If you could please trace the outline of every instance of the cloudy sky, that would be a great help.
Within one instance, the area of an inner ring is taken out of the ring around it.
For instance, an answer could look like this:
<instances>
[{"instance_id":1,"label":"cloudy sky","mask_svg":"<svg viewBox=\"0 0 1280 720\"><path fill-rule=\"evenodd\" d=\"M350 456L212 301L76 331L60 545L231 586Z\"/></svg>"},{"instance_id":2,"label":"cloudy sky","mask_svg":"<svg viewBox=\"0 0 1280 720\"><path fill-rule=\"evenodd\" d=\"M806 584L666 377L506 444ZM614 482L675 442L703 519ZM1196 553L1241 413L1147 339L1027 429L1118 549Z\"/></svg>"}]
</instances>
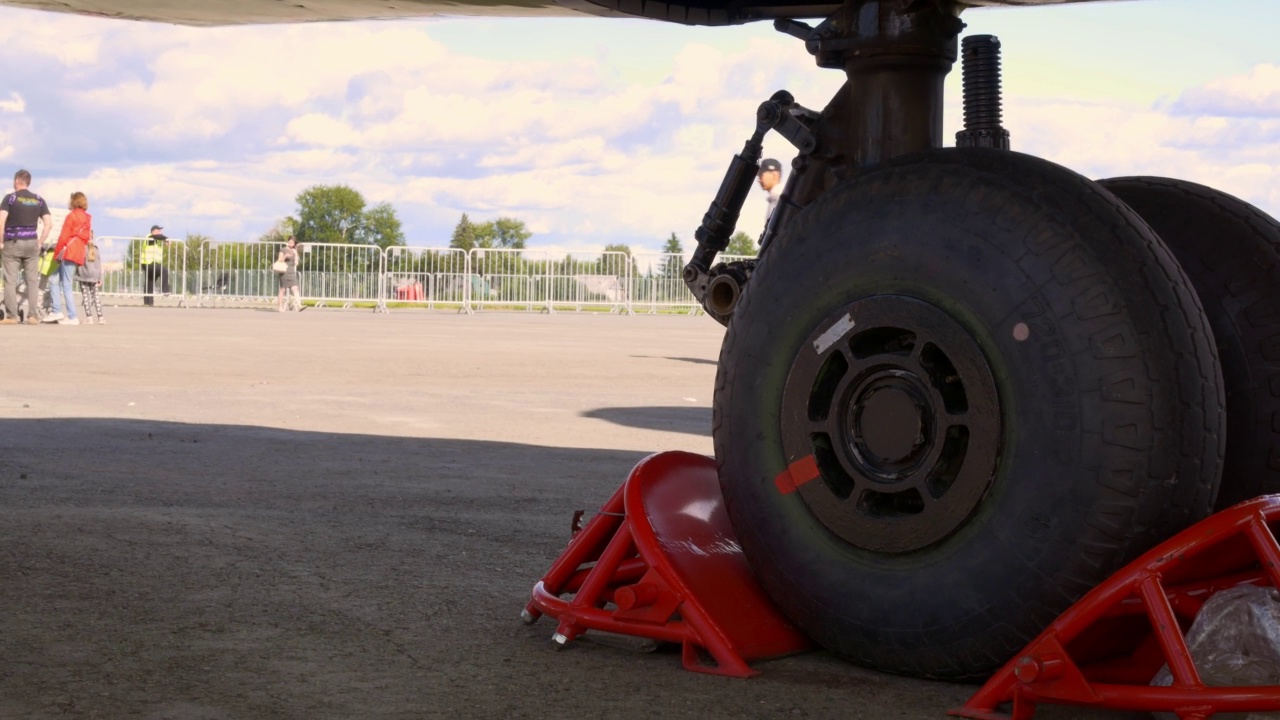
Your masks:
<instances>
[{"instance_id":1,"label":"cloudy sky","mask_svg":"<svg viewBox=\"0 0 1280 720\"><path fill-rule=\"evenodd\" d=\"M762 24L736 28L686 28L638 20L562 19L463 19L216 28L191 28L0 9L0 39L11 68L0 85L0 167L27 167L35 176L34 189L60 207L73 189L89 193L98 235L135 235L160 222L172 237L198 232L223 240L254 240L295 209L296 194L309 185L346 183L373 202L390 201L401 216L411 246L444 246L461 212L481 221L505 214L528 222L534 247L594 249L615 241L653 252L674 231L688 244L729 160L751 132L755 105L780 88L790 89L801 103L819 110L842 83L840 72L817 69L801 43ZM965 13L969 33L995 33L1003 43L1006 86L1005 119L1016 149L1044 156L1095 178L1143 173L1180 177L1222 188L1280 216L1280 3L1273 0L1137 0L1051 8L977 10ZM763 194L753 192L740 226L755 235L763 221ZM948 139L959 128L959 68L949 84ZM786 161L793 155L785 141L773 138L765 151Z\"/></svg>"}]
</instances>

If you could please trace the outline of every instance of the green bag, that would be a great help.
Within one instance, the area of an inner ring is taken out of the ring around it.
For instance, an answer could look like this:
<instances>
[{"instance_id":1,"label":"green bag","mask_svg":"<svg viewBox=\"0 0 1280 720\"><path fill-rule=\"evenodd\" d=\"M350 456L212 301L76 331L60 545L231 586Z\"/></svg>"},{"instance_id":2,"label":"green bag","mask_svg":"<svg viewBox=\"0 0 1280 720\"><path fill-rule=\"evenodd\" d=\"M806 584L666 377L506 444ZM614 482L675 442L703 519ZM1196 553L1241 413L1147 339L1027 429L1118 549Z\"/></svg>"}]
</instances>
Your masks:
<instances>
[{"instance_id":1,"label":"green bag","mask_svg":"<svg viewBox=\"0 0 1280 720\"><path fill-rule=\"evenodd\" d=\"M56 270L57 264L52 250L41 253L38 265L39 271L43 276L49 276Z\"/></svg>"}]
</instances>

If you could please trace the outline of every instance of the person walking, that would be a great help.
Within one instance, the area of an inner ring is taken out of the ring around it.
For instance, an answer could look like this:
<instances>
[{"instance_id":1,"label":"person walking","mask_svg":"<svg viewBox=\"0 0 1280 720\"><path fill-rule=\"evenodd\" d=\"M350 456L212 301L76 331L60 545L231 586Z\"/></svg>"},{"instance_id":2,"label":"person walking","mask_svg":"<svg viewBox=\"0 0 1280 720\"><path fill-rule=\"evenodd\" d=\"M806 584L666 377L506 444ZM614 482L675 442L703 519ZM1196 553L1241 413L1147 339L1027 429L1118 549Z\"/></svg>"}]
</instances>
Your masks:
<instances>
[{"instance_id":1,"label":"person walking","mask_svg":"<svg viewBox=\"0 0 1280 720\"><path fill-rule=\"evenodd\" d=\"M287 241L285 247L280 251L276 262L285 264L285 271L278 274L279 285L278 298L278 312L285 312L287 307L301 311L299 279L297 268L299 258L296 237L290 236ZM285 301L288 294L289 300Z\"/></svg>"},{"instance_id":2,"label":"person walking","mask_svg":"<svg viewBox=\"0 0 1280 720\"><path fill-rule=\"evenodd\" d=\"M767 200L768 206L765 218L766 226L777 205L783 188L781 181L781 164L777 159L768 158L761 162L757 180L758 184L768 195Z\"/></svg>"},{"instance_id":3,"label":"person walking","mask_svg":"<svg viewBox=\"0 0 1280 720\"><path fill-rule=\"evenodd\" d=\"M14 191L0 200L0 226L4 227L0 239L0 265L3 269L4 285L3 300L5 315L0 324L17 324L19 274L24 279L28 310L26 322L34 325L40 322L33 310L40 305L39 262L40 250L51 231L51 214L45 201L29 189L32 174L24 169L15 173L13 183Z\"/></svg>"},{"instance_id":4,"label":"person walking","mask_svg":"<svg viewBox=\"0 0 1280 720\"><path fill-rule=\"evenodd\" d=\"M102 265L98 247L91 237L85 252L85 263L78 268L76 276L80 285L82 301L84 307L86 324L94 324L96 315L96 323L102 325L106 324L103 315L98 290L102 283Z\"/></svg>"},{"instance_id":5,"label":"person walking","mask_svg":"<svg viewBox=\"0 0 1280 720\"><path fill-rule=\"evenodd\" d=\"M84 264L87 249L92 237L91 217L87 211L88 203L86 195L82 192L73 192L68 205L70 212L64 221L57 244L54 249L55 258L59 264L50 284L54 311L43 319L47 323L54 322L65 325L78 325L73 286L79 267Z\"/></svg>"},{"instance_id":6,"label":"person walking","mask_svg":"<svg viewBox=\"0 0 1280 720\"><path fill-rule=\"evenodd\" d=\"M140 264L144 272L144 305L153 307L155 290L158 280L162 294L170 294L170 285L168 269L163 265L168 238L163 234L163 228L159 225L153 225L147 238L142 241Z\"/></svg>"}]
</instances>

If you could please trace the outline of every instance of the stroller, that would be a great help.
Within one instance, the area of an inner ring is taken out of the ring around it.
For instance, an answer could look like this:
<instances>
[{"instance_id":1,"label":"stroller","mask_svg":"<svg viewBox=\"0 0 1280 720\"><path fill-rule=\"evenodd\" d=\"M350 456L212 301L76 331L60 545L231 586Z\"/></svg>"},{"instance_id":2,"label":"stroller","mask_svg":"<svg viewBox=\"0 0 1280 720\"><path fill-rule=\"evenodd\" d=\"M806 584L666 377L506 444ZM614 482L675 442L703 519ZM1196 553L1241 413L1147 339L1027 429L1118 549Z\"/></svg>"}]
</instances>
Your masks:
<instances>
[{"instance_id":1,"label":"stroller","mask_svg":"<svg viewBox=\"0 0 1280 720\"><path fill-rule=\"evenodd\" d=\"M41 252L39 267L40 306L34 309L34 317L41 320L48 315L52 308L52 296L50 288L50 282L51 276L56 267L53 250L50 248ZM28 308L26 284L20 273L17 290L17 317L20 322L26 322L27 318L32 316L32 310ZM3 287L3 280L0 278L0 287ZM0 316L4 311L0 307Z\"/></svg>"}]
</instances>

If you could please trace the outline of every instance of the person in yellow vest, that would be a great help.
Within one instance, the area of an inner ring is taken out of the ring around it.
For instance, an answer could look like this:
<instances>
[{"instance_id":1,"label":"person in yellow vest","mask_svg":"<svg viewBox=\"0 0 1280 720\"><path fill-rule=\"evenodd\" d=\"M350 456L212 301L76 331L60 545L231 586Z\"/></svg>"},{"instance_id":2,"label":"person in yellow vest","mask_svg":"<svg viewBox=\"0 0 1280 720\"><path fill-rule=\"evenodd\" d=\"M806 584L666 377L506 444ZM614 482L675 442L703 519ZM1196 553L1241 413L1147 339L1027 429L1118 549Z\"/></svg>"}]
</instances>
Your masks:
<instances>
[{"instance_id":1,"label":"person in yellow vest","mask_svg":"<svg viewBox=\"0 0 1280 720\"><path fill-rule=\"evenodd\" d=\"M149 236L142 242L140 262L144 273L144 305L149 306L154 305L154 295L158 279L163 294L170 294L169 272L163 263L168 239L163 233L163 228L158 225L152 225Z\"/></svg>"}]
</instances>

